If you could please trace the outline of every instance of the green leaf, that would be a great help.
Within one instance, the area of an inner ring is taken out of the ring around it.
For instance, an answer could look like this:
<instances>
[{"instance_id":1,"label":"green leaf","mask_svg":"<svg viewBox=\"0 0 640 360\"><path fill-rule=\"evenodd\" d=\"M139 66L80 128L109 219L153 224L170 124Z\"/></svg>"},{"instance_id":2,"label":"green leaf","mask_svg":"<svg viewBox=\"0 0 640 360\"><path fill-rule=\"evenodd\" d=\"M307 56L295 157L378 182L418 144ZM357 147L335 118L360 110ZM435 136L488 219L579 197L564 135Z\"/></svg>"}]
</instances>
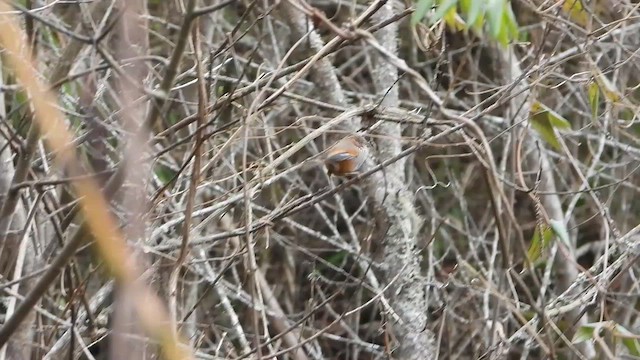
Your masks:
<instances>
[{"instance_id":1,"label":"green leaf","mask_svg":"<svg viewBox=\"0 0 640 360\"><path fill-rule=\"evenodd\" d=\"M616 87L605 75L598 71L599 75L595 78L601 90L605 96L606 99L614 103L619 102L622 98L621 94Z\"/></svg>"},{"instance_id":2,"label":"green leaf","mask_svg":"<svg viewBox=\"0 0 640 360\"><path fill-rule=\"evenodd\" d=\"M560 150L561 146L555 134L554 130L547 117L545 113L540 113L532 115L531 122L532 126L540 135L545 141L551 145L556 149Z\"/></svg>"},{"instance_id":3,"label":"green leaf","mask_svg":"<svg viewBox=\"0 0 640 360\"><path fill-rule=\"evenodd\" d=\"M550 223L550 226L554 233L565 245L570 246L571 244L569 234L565 225L564 222L552 219L549 223Z\"/></svg>"},{"instance_id":4,"label":"green leaf","mask_svg":"<svg viewBox=\"0 0 640 360\"><path fill-rule=\"evenodd\" d=\"M510 40L517 40L519 37L519 29L515 15L511 7L510 3L505 3L505 21L508 29L509 35Z\"/></svg>"},{"instance_id":5,"label":"green leaf","mask_svg":"<svg viewBox=\"0 0 640 360\"><path fill-rule=\"evenodd\" d=\"M640 356L640 343L635 339L627 338L623 338L622 341L623 345L626 347L630 354L634 356Z\"/></svg>"},{"instance_id":6,"label":"green leaf","mask_svg":"<svg viewBox=\"0 0 640 360\"><path fill-rule=\"evenodd\" d=\"M482 23L481 17L484 12L484 8L485 0L464 0L461 4L462 11L466 14L467 29L477 24L474 23L480 18L480 26Z\"/></svg>"},{"instance_id":7,"label":"green leaf","mask_svg":"<svg viewBox=\"0 0 640 360\"><path fill-rule=\"evenodd\" d=\"M516 19L514 14L509 3L504 2L503 6L502 17L499 32L495 38L499 43L505 47L512 41L518 39L519 35L518 27Z\"/></svg>"},{"instance_id":8,"label":"green leaf","mask_svg":"<svg viewBox=\"0 0 640 360\"><path fill-rule=\"evenodd\" d=\"M533 238L531 241L529 248L527 252L527 257L530 263L533 264L539 259L543 252L549 245L552 239L553 232L550 228L545 226L542 232L542 236L541 236L539 227L536 227Z\"/></svg>"},{"instance_id":9,"label":"green leaf","mask_svg":"<svg viewBox=\"0 0 640 360\"><path fill-rule=\"evenodd\" d=\"M466 29L466 25L460 18L457 11L456 7L454 6L444 15L443 19L448 26L456 31L461 31Z\"/></svg>"},{"instance_id":10,"label":"green leaf","mask_svg":"<svg viewBox=\"0 0 640 360\"><path fill-rule=\"evenodd\" d=\"M565 13L573 20L580 25L585 26L588 24L588 14L585 10L582 5L582 0L564 0L562 8Z\"/></svg>"},{"instance_id":11,"label":"green leaf","mask_svg":"<svg viewBox=\"0 0 640 360\"><path fill-rule=\"evenodd\" d=\"M173 180L177 173L177 172L166 166L162 165L158 165L156 169L155 168L155 173L158 178L162 183L164 185L168 184L169 182Z\"/></svg>"},{"instance_id":12,"label":"green leaf","mask_svg":"<svg viewBox=\"0 0 640 360\"><path fill-rule=\"evenodd\" d=\"M177 123L180 119L180 117L176 114L177 113L172 111L168 113L167 118L169 124L173 125Z\"/></svg>"},{"instance_id":13,"label":"green leaf","mask_svg":"<svg viewBox=\"0 0 640 360\"><path fill-rule=\"evenodd\" d=\"M344 259L345 259L347 254L346 251L339 251L331 255L327 258L327 262L337 267L340 267L343 263Z\"/></svg>"},{"instance_id":14,"label":"green leaf","mask_svg":"<svg viewBox=\"0 0 640 360\"><path fill-rule=\"evenodd\" d=\"M622 342L632 356L640 356L640 344L638 340L638 335L634 334L621 325L617 323L614 328L614 336L622 339Z\"/></svg>"},{"instance_id":15,"label":"green leaf","mask_svg":"<svg viewBox=\"0 0 640 360\"><path fill-rule=\"evenodd\" d=\"M569 122L568 120L557 113L550 108L543 104L538 102L538 106L540 106L541 110L546 112L550 122L556 128L563 129L567 129L571 127Z\"/></svg>"},{"instance_id":16,"label":"green leaf","mask_svg":"<svg viewBox=\"0 0 640 360\"><path fill-rule=\"evenodd\" d=\"M621 110L620 108L619 118L626 121L631 121L635 122L636 116L636 115L632 109L626 108L622 108ZM637 114L640 115L640 113Z\"/></svg>"},{"instance_id":17,"label":"green leaf","mask_svg":"<svg viewBox=\"0 0 640 360\"><path fill-rule=\"evenodd\" d=\"M427 12L432 8L434 1L435 0L419 0L416 6L416 8L411 18L411 25L414 26L423 19Z\"/></svg>"},{"instance_id":18,"label":"green leaf","mask_svg":"<svg viewBox=\"0 0 640 360\"><path fill-rule=\"evenodd\" d=\"M432 20L431 23L434 23L438 21L443 18L446 13L451 9L456 6L458 0L446 0L440 4L436 10L431 20Z\"/></svg>"},{"instance_id":19,"label":"green leaf","mask_svg":"<svg viewBox=\"0 0 640 360\"><path fill-rule=\"evenodd\" d=\"M537 130L543 139L557 149L560 150L561 146L555 134L554 128L565 129L570 127L569 121L543 104L536 101L531 105L531 121L533 128Z\"/></svg>"},{"instance_id":20,"label":"green leaf","mask_svg":"<svg viewBox=\"0 0 640 360\"><path fill-rule=\"evenodd\" d=\"M461 13L466 16L468 15L469 10L473 3L473 0L459 0L459 4Z\"/></svg>"},{"instance_id":21,"label":"green leaf","mask_svg":"<svg viewBox=\"0 0 640 360\"><path fill-rule=\"evenodd\" d=\"M589 340L591 340L593 337L596 328L597 326L598 328L600 323L591 323L580 327L573 336L572 343L575 344Z\"/></svg>"},{"instance_id":22,"label":"green leaf","mask_svg":"<svg viewBox=\"0 0 640 360\"><path fill-rule=\"evenodd\" d=\"M501 31L503 27L503 14L505 7L505 0L489 0L486 8L486 12L490 35L495 39L498 39Z\"/></svg>"},{"instance_id":23,"label":"green leaf","mask_svg":"<svg viewBox=\"0 0 640 360\"><path fill-rule=\"evenodd\" d=\"M503 21L502 21L498 35L494 38L504 47L507 47L509 43L509 29L507 25L505 20L506 16L503 15Z\"/></svg>"},{"instance_id":24,"label":"green leaf","mask_svg":"<svg viewBox=\"0 0 640 360\"><path fill-rule=\"evenodd\" d=\"M593 339L595 331L608 330L617 339L621 339L622 343L627 349L632 356L640 356L640 344L638 341L639 336L629 331L621 325L611 321L598 322L590 323L580 327L573 337L572 342L574 344Z\"/></svg>"},{"instance_id":25,"label":"green leaf","mask_svg":"<svg viewBox=\"0 0 640 360\"><path fill-rule=\"evenodd\" d=\"M591 82L588 87L588 96L591 107L592 115L592 117L594 121L597 119L598 113L600 90L598 85L597 82Z\"/></svg>"},{"instance_id":26,"label":"green leaf","mask_svg":"<svg viewBox=\"0 0 640 360\"><path fill-rule=\"evenodd\" d=\"M475 23L476 24L472 24L474 30L479 37L481 37L483 34L483 28L485 21L485 14L483 11L478 17L478 18Z\"/></svg>"}]
</instances>

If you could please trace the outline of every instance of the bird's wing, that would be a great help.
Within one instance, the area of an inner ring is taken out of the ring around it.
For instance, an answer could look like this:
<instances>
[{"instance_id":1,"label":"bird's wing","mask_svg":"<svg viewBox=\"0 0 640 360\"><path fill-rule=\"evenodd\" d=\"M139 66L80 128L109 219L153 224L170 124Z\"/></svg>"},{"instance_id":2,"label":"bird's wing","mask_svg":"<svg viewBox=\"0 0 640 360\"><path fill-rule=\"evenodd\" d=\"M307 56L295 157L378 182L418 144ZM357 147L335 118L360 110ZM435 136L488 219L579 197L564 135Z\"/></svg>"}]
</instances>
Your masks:
<instances>
[{"instance_id":1,"label":"bird's wing","mask_svg":"<svg viewBox=\"0 0 640 360\"><path fill-rule=\"evenodd\" d=\"M355 156L346 152L342 152L340 153L336 153L331 155L327 157L327 161L341 162L343 161L350 160L355 158Z\"/></svg>"}]
</instances>

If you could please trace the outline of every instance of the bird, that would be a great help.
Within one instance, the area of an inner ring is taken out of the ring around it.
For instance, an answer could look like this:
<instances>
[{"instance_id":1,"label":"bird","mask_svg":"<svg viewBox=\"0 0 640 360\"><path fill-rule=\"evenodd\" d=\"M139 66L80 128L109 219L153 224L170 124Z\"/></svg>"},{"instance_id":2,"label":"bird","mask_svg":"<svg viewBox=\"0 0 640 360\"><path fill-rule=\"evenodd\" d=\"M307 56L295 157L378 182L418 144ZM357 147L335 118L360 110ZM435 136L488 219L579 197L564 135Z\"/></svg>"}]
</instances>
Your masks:
<instances>
[{"instance_id":1,"label":"bird","mask_svg":"<svg viewBox=\"0 0 640 360\"><path fill-rule=\"evenodd\" d=\"M324 152L323 161L329 175L334 175L340 177L348 177L356 175L361 171L369 155L369 151L366 140L360 135L356 134L349 134L331 146Z\"/></svg>"}]
</instances>

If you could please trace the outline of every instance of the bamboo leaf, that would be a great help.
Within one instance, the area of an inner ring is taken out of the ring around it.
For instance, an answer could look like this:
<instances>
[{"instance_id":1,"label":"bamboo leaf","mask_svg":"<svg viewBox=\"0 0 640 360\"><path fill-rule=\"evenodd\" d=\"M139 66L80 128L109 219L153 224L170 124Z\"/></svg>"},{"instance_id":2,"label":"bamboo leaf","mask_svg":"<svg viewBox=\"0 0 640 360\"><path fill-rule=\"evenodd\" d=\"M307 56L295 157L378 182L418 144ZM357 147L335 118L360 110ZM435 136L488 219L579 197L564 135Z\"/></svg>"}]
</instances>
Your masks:
<instances>
[{"instance_id":1,"label":"bamboo leaf","mask_svg":"<svg viewBox=\"0 0 640 360\"><path fill-rule=\"evenodd\" d=\"M577 330L572 339L572 343L575 344L589 340L593 339L594 334L596 329L599 329L606 326L606 322L593 322L595 323L590 323L582 326Z\"/></svg>"},{"instance_id":2,"label":"bamboo leaf","mask_svg":"<svg viewBox=\"0 0 640 360\"><path fill-rule=\"evenodd\" d=\"M549 223L551 228L558 239L564 243L565 245L570 246L571 244L569 234L566 225L561 221L552 219Z\"/></svg>"},{"instance_id":3,"label":"bamboo leaf","mask_svg":"<svg viewBox=\"0 0 640 360\"><path fill-rule=\"evenodd\" d=\"M445 15L443 18L445 22L450 28L455 30L457 31L461 31L466 29L466 25L462 20L458 14L456 7L452 7Z\"/></svg>"},{"instance_id":4,"label":"bamboo leaf","mask_svg":"<svg viewBox=\"0 0 640 360\"><path fill-rule=\"evenodd\" d=\"M569 121L565 118L550 108L540 102L536 102L536 106L538 106L540 110L546 113L552 125L556 128L563 129L567 129L571 127Z\"/></svg>"},{"instance_id":5,"label":"bamboo leaf","mask_svg":"<svg viewBox=\"0 0 640 360\"><path fill-rule=\"evenodd\" d=\"M596 80L598 84L606 99L612 102L619 102L622 98L622 96L614 84L607 79L605 75L598 71L600 73L596 76Z\"/></svg>"},{"instance_id":6,"label":"bamboo leaf","mask_svg":"<svg viewBox=\"0 0 640 360\"><path fill-rule=\"evenodd\" d=\"M432 8L434 1L435 0L419 0L416 6L416 8L411 18L411 25L414 26L422 20L430 9Z\"/></svg>"},{"instance_id":7,"label":"bamboo leaf","mask_svg":"<svg viewBox=\"0 0 640 360\"><path fill-rule=\"evenodd\" d=\"M588 19L588 14L583 7L581 0L564 0L562 8L565 13L569 16L569 18L573 20L578 24L582 26L587 26L589 18Z\"/></svg>"},{"instance_id":8,"label":"bamboo leaf","mask_svg":"<svg viewBox=\"0 0 640 360\"><path fill-rule=\"evenodd\" d=\"M555 129L566 129L571 127L569 121L551 109L539 102L533 102L531 109L531 123L533 128L540 134L543 139L555 148L559 150L561 146L555 132Z\"/></svg>"},{"instance_id":9,"label":"bamboo leaf","mask_svg":"<svg viewBox=\"0 0 640 360\"><path fill-rule=\"evenodd\" d=\"M549 227L545 226L542 231L542 235L541 237L540 229L536 228L527 253L527 257L530 263L533 264L538 260L543 253L545 249L547 249L552 240L553 232Z\"/></svg>"},{"instance_id":10,"label":"bamboo leaf","mask_svg":"<svg viewBox=\"0 0 640 360\"><path fill-rule=\"evenodd\" d=\"M455 7L457 4L457 0L445 0L439 5L434 14L431 20L432 20L431 23L434 23L440 20L453 8L455 12Z\"/></svg>"},{"instance_id":11,"label":"bamboo leaf","mask_svg":"<svg viewBox=\"0 0 640 360\"><path fill-rule=\"evenodd\" d=\"M551 145L556 149L560 150L561 146L556 136L553 128L548 120L547 116L543 113L539 113L532 116L531 121L532 126L539 134L542 138L544 140Z\"/></svg>"},{"instance_id":12,"label":"bamboo leaf","mask_svg":"<svg viewBox=\"0 0 640 360\"><path fill-rule=\"evenodd\" d=\"M637 357L640 356L640 344L637 339L631 338L623 338L622 341L623 345L626 347L630 354Z\"/></svg>"},{"instance_id":13,"label":"bamboo leaf","mask_svg":"<svg viewBox=\"0 0 640 360\"><path fill-rule=\"evenodd\" d=\"M491 35L494 39L498 39L503 26L503 16L505 0L489 0L487 4L486 11L487 20L489 27L489 31Z\"/></svg>"},{"instance_id":14,"label":"bamboo leaf","mask_svg":"<svg viewBox=\"0 0 640 360\"><path fill-rule=\"evenodd\" d=\"M485 0L465 0L461 3L461 7L466 16L467 28L474 26L477 20L480 20L480 27L482 23L482 15L484 12L484 8Z\"/></svg>"},{"instance_id":15,"label":"bamboo leaf","mask_svg":"<svg viewBox=\"0 0 640 360\"><path fill-rule=\"evenodd\" d=\"M509 31L509 37L512 41L519 38L519 30L516 18L512 8L511 7L510 3L505 3L505 20L507 27Z\"/></svg>"}]
</instances>

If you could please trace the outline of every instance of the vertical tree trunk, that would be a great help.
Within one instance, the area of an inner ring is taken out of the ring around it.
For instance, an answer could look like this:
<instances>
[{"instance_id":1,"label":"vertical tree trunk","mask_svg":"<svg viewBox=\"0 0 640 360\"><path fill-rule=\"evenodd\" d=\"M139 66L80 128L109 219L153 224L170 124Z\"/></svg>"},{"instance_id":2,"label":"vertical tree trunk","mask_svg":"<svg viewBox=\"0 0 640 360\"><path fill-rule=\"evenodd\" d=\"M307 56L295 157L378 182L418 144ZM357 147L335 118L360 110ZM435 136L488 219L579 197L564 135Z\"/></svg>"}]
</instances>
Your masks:
<instances>
[{"instance_id":1,"label":"vertical tree trunk","mask_svg":"<svg viewBox=\"0 0 640 360\"><path fill-rule=\"evenodd\" d=\"M384 212L389 225L384 244L384 261L388 281L397 277L396 282L392 288L392 306L399 316L401 320L393 324L393 330L399 342L393 358L423 360L435 358L436 352L432 335L427 328L426 286L420 273L420 256L416 244L416 237L421 221L414 206L413 193L407 190L405 172L406 161L404 157L384 170L384 183L375 191L378 207ZM378 55L373 76L378 98L385 96L381 103L382 107L398 107L397 68L382 57ZM403 132L399 123L386 122L379 127L381 138L378 144L381 160L389 159L402 151L401 137ZM394 22L375 33L377 39L391 54L397 54L397 39L398 25ZM379 22L390 19L394 14L392 1L388 1L374 16L374 21Z\"/></svg>"}]
</instances>

